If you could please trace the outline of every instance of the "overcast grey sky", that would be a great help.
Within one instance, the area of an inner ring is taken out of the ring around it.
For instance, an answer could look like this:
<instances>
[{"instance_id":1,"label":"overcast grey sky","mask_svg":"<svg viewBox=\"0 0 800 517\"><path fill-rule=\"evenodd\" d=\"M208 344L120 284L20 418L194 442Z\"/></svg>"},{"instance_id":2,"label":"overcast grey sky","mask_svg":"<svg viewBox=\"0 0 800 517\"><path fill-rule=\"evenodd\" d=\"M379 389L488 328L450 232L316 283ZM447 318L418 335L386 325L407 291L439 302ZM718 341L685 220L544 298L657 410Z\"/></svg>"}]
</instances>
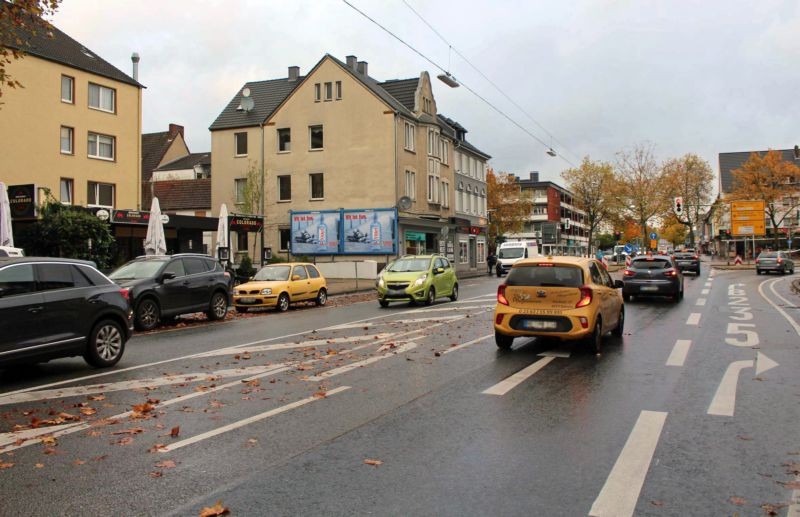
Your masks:
<instances>
[{"instance_id":1,"label":"overcast grey sky","mask_svg":"<svg viewBox=\"0 0 800 517\"><path fill-rule=\"evenodd\" d=\"M451 44L554 136L553 148L575 164L584 156L612 162L619 150L640 142L653 142L659 160L696 152L718 170L717 152L791 147L800 142L798 118L800 74L800 1L762 0L757 1L609 0L544 1L406 0ZM165 131L170 122L184 125L191 152L210 151L209 125L246 81L286 77L288 65L299 65L303 75L327 52L341 59L350 54L369 62L370 75L379 80L415 77L424 69L436 76L440 71L339 0L241 1L170 0L104 1L64 0L53 20L56 26L130 75L132 51L141 54L140 80L144 85L143 132ZM492 156L493 168L527 177L527 171L540 170L544 179L560 181L560 173L570 165L562 159L548 157L543 146L464 88L451 89L435 80L434 91L440 112L464 124L472 143ZM350 1L452 74L545 142L552 139L460 58L400 0Z\"/></svg>"}]
</instances>

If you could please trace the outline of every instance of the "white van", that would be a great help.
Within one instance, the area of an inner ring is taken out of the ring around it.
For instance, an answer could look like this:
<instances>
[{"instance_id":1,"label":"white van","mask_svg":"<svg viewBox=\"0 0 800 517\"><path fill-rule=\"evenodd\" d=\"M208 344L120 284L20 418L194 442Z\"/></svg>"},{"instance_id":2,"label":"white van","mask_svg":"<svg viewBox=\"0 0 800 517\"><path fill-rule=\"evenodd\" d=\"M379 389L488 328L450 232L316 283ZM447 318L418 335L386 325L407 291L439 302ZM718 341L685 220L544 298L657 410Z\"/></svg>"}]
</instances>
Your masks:
<instances>
[{"instance_id":1,"label":"white van","mask_svg":"<svg viewBox=\"0 0 800 517\"><path fill-rule=\"evenodd\" d=\"M535 241L514 241L501 243L498 248L496 268L496 274L499 277L508 272L514 263L524 258L535 257L540 256L538 246Z\"/></svg>"}]
</instances>

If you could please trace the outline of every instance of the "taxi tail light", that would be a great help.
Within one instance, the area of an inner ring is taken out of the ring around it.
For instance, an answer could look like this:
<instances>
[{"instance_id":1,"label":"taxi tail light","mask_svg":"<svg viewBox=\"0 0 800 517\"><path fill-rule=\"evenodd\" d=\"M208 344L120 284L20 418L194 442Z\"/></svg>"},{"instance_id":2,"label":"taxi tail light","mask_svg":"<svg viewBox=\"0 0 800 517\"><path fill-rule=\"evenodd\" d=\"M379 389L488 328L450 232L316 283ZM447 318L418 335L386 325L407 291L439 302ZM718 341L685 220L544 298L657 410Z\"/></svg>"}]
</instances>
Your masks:
<instances>
[{"instance_id":1,"label":"taxi tail light","mask_svg":"<svg viewBox=\"0 0 800 517\"><path fill-rule=\"evenodd\" d=\"M583 286L579 288L581 297L579 301L576 303L575 307L579 308L587 306L591 304L593 297L593 292L591 288L587 286Z\"/></svg>"},{"instance_id":2,"label":"taxi tail light","mask_svg":"<svg viewBox=\"0 0 800 517\"><path fill-rule=\"evenodd\" d=\"M630 269L627 269L623 271L624 276L634 276L635 274L635 272L634 271Z\"/></svg>"},{"instance_id":3,"label":"taxi tail light","mask_svg":"<svg viewBox=\"0 0 800 517\"><path fill-rule=\"evenodd\" d=\"M664 276L671 277L677 277L677 271L673 269L665 272L664 271Z\"/></svg>"},{"instance_id":4,"label":"taxi tail light","mask_svg":"<svg viewBox=\"0 0 800 517\"><path fill-rule=\"evenodd\" d=\"M495 324L498 325L502 325L503 319L504 314L498 314L496 315Z\"/></svg>"},{"instance_id":5,"label":"taxi tail light","mask_svg":"<svg viewBox=\"0 0 800 517\"><path fill-rule=\"evenodd\" d=\"M509 306L509 303L505 295L506 288L506 284L502 284L498 286L497 297L497 302L503 305Z\"/></svg>"}]
</instances>

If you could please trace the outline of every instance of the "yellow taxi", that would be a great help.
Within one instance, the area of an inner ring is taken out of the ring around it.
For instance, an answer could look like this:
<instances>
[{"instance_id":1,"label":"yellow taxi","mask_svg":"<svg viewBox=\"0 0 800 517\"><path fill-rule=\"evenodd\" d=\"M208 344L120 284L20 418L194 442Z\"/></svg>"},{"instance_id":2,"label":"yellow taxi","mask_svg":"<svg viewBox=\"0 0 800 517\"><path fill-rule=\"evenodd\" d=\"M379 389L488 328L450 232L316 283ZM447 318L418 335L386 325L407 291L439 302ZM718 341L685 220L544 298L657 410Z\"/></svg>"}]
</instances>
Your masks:
<instances>
[{"instance_id":1,"label":"yellow taxi","mask_svg":"<svg viewBox=\"0 0 800 517\"><path fill-rule=\"evenodd\" d=\"M234 288L233 303L237 312L243 313L252 307L273 307L282 312L288 310L291 303L307 301L313 301L319 306L325 305L327 298L327 286L326 279L314 265L309 263L281 263L262 267L250 281L239 285Z\"/></svg>"},{"instance_id":2,"label":"yellow taxi","mask_svg":"<svg viewBox=\"0 0 800 517\"><path fill-rule=\"evenodd\" d=\"M602 336L609 331L616 336L622 336L624 325L624 304L621 292L622 282L613 280L601 262L591 258L546 256L518 261L511 269L505 283L498 287L494 320L495 340L498 347L502 349L510 348L515 337L551 337L566 340L586 339L593 352L599 353L602 345Z\"/></svg>"}]
</instances>

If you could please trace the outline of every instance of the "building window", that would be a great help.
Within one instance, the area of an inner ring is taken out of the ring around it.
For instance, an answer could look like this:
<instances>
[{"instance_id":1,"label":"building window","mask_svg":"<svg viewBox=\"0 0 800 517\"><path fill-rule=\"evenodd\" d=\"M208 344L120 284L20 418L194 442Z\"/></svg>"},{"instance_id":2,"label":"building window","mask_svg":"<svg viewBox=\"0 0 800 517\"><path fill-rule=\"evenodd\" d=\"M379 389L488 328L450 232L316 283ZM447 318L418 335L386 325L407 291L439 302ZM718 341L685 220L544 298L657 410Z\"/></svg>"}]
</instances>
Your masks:
<instances>
[{"instance_id":1,"label":"building window","mask_svg":"<svg viewBox=\"0 0 800 517\"><path fill-rule=\"evenodd\" d=\"M278 201L291 201L291 175L278 175Z\"/></svg>"},{"instance_id":2,"label":"building window","mask_svg":"<svg viewBox=\"0 0 800 517\"><path fill-rule=\"evenodd\" d=\"M315 83L314 86L314 98L315 102L319 102L321 99L321 84L319 83Z\"/></svg>"},{"instance_id":3,"label":"building window","mask_svg":"<svg viewBox=\"0 0 800 517\"><path fill-rule=\"evenodd\" d=\"M455 209L458 213L463 211L463 184L459 183L457 190L456 199L456 204Z\"/></svg>"},{"instance_id":4,"label":"building window","mask_svg":"<svg viewBox=\"0 0 800 517\"><path fill-rule=\"evenodd\" d=\"M70 127L61 126L60 133L60 150L62 154L74 154L74 129Z\"/></svg>"},{"instance_id":5,"label":"building window","mask_svg":"<svg viewBox=\"0 0 800 517\"><path fill-rule=\"evenodd\" d=\"M466 264L469 262L468 245L468 240L459 240L459 264Z\"/></svg>"},{"instance_id":6,"label":"building window","mask_svg":"<svg viewBox=\"0 0 800 517\"><path fill-rule=\"evenodd\" d=\"M314 173L310 174L309 173L310 191L311 194L310 199L315 200L319 200L324 199L324 188L323 173Z\"/></svg>"},{"instance_id":7,"label":"building window","mask_svg":"<svg viewBox=\"0 0 800 517\"><path fill-rule=\"evenodd\" d=\"M291 233L291 229L279 229L279 243L280 251L289 251Z\"/></svg>"},{"instance_id":8,"label":"building window","mask_svg":"<svg viewBox=\"0 0 800 517\"><path fill-rule=\"evenodd\" d=\"M115 186L111 184L92 182L88 182L87 201L88 206L113 208L114 202Z\"/></svg>"},{"instance_id":9,"label":"building window","mask_svg":"<svg viewBox=\"0 0 800 517\"><path fill-rule=\"evenodd\" d=\"M461 173L462 169L461 162L462 164L461 157L461 153L456 151L454 154L455 166L455 170L457 173Z\"/></svg>"},{"instance_id":10,"label":"building window","mask_svg":"<svg viewBox=\"0 0 800 517\"><path fill-rule=\"evenodd\" d=\"M235 185L235 204L243 204L245 201L245 193L247 182L246 178L234 179Z\"/></svg>"},{"instance_id":11,"label":"building window","mask_svg":"<svg viewBox=\"0 0 800 517\"><path fill-rule=\"evenodd\" d=\"M89 83L89 107L113 113L115 110L115 90L111 88L105 87L97 84Z\"/></svg>"},{"instance_id":12,"label":"building window","mask_svg":"<svg viewBox=\"0 0 800 517\"><path fill-rule=\"evenodd\" d=\"M319 150L323 149L323 125L318 125L309 127L310 141L310 150Z\"/></svg>"},{"instance_id":13,"label":"building window","mask_svg":"<svg viewBox=\"0 0 800 517\"><path fill-rule=\"evenodd\" d=\"M449 148L449 144L446 140L442 139L441 140L441 145L440 158L442 162L446 165L448 164Z\"/></svg>"},{"instance_id":14,"label":"building window","mask_svg":"<svg viewBox=\"0 0 800 517\"><path fill-rule=\"evenodd\" d=\"M291 151L291 131L289 128L277 129L278 134L279 152L287 152Z\"/></svg>"},{"instance_id":15,"label":"building window","mask_svg":"<svg viewBox=\"0 0 800 517\"><path fill-rule=\"evenodd\" d=\"M415 151L415 126L409 122L405 122L405 149L411 151Z\"/></svg>"},{"instance_id":16,"label":"building window","mask_svg":"<svg viewBox=\"0 0 800 517\"><path fill-rule=\"evenodd\" d=\"M342 97L342 82L340 81L336 81L335 86L336 84L336 99L341 101Z\"/></svg>"},{"instance_id":17,"label":"building window","mask_svg":"<svg viewBox=\"0 0 800 517\"><path fill-rule=\"evenodd\" d=\"M432 159L428 159L428 187L427 198L430 203L439 203L440 199L439 184L440 184L439 171L439 161Z\"/></svg>"},{"instance_id":18,"label":"building window","mask_svg":"<svg viewBox=\"0 0 800 517\"><path fill-rule=\"evenodd\" d=\"M442 181L441 201L444 208L449 208L449 182L445 181Z\"/></svg>"},{"instance_id":19,"label":"building window","mask_svg":"<svg viewBox=\"0 0 800 517\"><path fill-rule=\"evenodd\" d=\"M486 252L485 241L479 239L476 243L477 263L486 263Z\"/></svg>"},{"instance_id":20,"label":"building window","mask_svg":"<svg viewBox=\"0 0 800 517\"><path fill-rule=\"evenodd\" d=\"M116 137L89 132L88 135L88 157L109 160L115 160L115 138Z\"/></svg>"},{"instance_id":21,"label":"building window","mask_svg":"<svg viewBox=\"0 0 800 517\"><path fill-rule=\"evenodd\" d=\"M67 205L72 205L74 202L74 183L73 179L69 178L60 178L60 203Z\"/></svg>"},{"instance_id":22,"label":"building window","mask_svg":"<svg viewBox=\"0 0 800 517\"><path fill-rule=\"evenodd\" d=\"M326 82L324 83L325 93L325 101L331 101L333 97L333 84L330 82Z\"/></svg>"},{"instance_id":23,"label":"building window","mask_svg":"<svg viewBox=\"0 0 800 517\"><path fill-rule=\"evenodd\" d=\"M467 186L465 212L470 213L472 213L473 208L472 203L472 189L471 184Z\"/></svg>"},{"instance_id":24,"label":"building window","mask_svg":"<svg viewBox=\"0 0 800 517\"><path fill-rule=\"evenodd\" d=\"M412 200L416 200L416 183L415 172L406 170L405 173L405 177L406 181L405 186L405 195Z\"/></svg>"},{"instance_id":25,"label":"building window","mask_svg":"<svg viewBox=\"0 0 800 517\"><path fill-rule=\"evenodd\" d=\"M74 78L66 75L61 75L61 101L67 103L74 104Z\"/></svg>"},{"instance_id":26,"label":"building window","mask_svg":"<svg viewBox=\"0 0 800 517\"><path fill-rule=\"evenodd\" d=\"M248 231L236 231L237 239L237 250L243 251L247 251L249 247L248 240Z\"/></svg>"},{"instance_id":27,"label":"building window","mask_svg":"<svg viewBox=\"0 0 800 517\"><path fill-rule=\"evenodd\" d=\"M235 156L246 156L248 153L248 140L246 132L240 132L234 133L235 147Z\"/></svg>"},{"instance_id":28,"label":"building window","mask_svg":"<svg viewBox=\"0 0 800 517\"><path fill-rule=\"evenodd\" d=\"M438 142L437 133L432 129L428 129L427 152L429 156L435 156L437 151L438 151L437 147Z\"/></svg>"}]
</instances>

